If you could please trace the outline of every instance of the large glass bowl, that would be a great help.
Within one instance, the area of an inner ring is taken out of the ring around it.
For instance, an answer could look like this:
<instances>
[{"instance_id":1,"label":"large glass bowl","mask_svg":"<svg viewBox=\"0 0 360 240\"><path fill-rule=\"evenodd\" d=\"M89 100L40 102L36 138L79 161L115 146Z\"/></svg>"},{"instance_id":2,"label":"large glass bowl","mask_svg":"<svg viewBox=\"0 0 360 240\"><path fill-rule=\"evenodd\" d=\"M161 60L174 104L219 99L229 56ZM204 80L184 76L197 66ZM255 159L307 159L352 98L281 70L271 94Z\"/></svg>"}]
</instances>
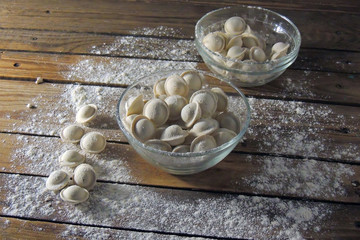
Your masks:
<instances>
[{"instance_id":1,"label":"large glass bowl","mask_svg":"<svg viewBox=\"0 0 360 240\"><path fill-rule=\"evenodd\" d=\"M225 158L234 148L242 138L248 127L250 119L250 109L248 101L242 92L235 86L231 83L219 79L213 74L200 71L205 77L205 88L214 87L216 86L222 88L227 94L229 98L229 105L228 110L233 112L239 118L241 125L240 132L230 141L222 145L207 151L199 152L178 153L162 151L147 146L132 136L123 121L126 115L125 104L130 97L142 94L146 100L153 98L153 86L156 81L167 77L173 74L180 74L186 70L173 70L160 72L141 78L137 82L126 89L121 96L118 102L116 117L120 128L126 137L131 146L146 160L150 163L170 173L182 175L191 174L199 172L209 168L215 165Z\"/></svg>"},{"instance_id":2,"label":"large glass bowl","mask_svg":"<svg viewBox=\"0 0 360 240\"><path fill-rule=\"evenodd\" d=\"M297 57L301 43L301 36L299 31L295 25L287 18L273 11L259 7L242 5L238 6L228 7L212 11L203 16L197 23L195 29L195 42L197 50L210 70L220 77L232 82L237 86L242 87L251 87L263 85L277 78L294 62ZM265 50L266 56L270 55L272 45L279 41L289 43L290 47L286 56L274 61L266 61L262 63L230 59L218 53L209 50L202 42L203 39L208 33L216 31L223 31L223 26L226 20L234 16L239 16L243 18L253 31L264 40L266 44Z\"/></svg>"}]
</instances>

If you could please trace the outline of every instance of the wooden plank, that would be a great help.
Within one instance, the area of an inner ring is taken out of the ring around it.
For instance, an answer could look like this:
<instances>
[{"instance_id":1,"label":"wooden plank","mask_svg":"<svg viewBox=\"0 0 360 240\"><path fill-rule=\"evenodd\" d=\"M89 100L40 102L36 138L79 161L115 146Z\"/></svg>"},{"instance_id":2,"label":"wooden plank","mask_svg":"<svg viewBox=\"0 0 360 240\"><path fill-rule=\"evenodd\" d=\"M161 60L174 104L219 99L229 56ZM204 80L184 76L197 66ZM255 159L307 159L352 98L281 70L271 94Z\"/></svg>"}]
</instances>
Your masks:
<instances>
[{"instance_id":1,"label":"wooden plank","mask_svg":"<svg viewBox=\"0 0 360 240\"><path fill-rule=\"evenodd\" d=\"M123 86L131 83L130 78L134 80L151 72L167 68L197 68L206 70L206 65L199 63L177 62L140 59L114 58L90 56L80 56L38 53L25 53L4 51L0 56L0 77L7 78L23 78L35 80L37 77L41 76L47 80L53 81L74 82L98 84L106 84L112 86ZM262 87L250 88L243 88L244 93L252 95L273 98L330 102L358 105L360 98L358 93L360 88L359 74L324 73L326 72L294 70L288 69L283 75L276 80ZM88 77L86 73L91 65L94 69ZM127 75L122 75L124 71Z\"/></svg>"},{"instance_id":2,"label":"wooden plank","mask_svg":"<svg viewBox=\"0 0 360 240\"><path fill-rule=\"evenodd\" d=\"M146 37L120 36L116 37L107 35L78 33L51 32L23 30L2 29L0 32L0 49L7 50L32 51L39 52L82 54L128 57L188 61L193 61L197 62L202 60L198 53L192 40L182 40ZM309 70L353 73L359 73L360 65L360 53L351 52L309 49L301 49L297 60L289 69ZM13 53L4 53L5 57Z\"/></svg>"},{"instance_id":3,"label":"wooden plank","mask_svg":"<svg viewBox=\"0 0 360 240\"><path fill-rule=\"evenodd\" d=\"M301 157L330 159L338 161L355 162L359 161L360 132L359 121L360 116L358 107L335 105L327 105L310 103L250 98L250 103L252 107L252 120L244 141L236 147L237 151L287 155ZM58 136L61 128L74 121L76 108L82 104L91 102L98 105L100 112L98 119L92 126L103 132L109 140L126 141L118 127L114 116L116 104L124 88L111 88L107 87L46 84L37 85L32 82L18 81L9 81L1 80L2 91L0 95L0 131L40 134ZM38 108L30 109L25 106L29 103L34 104Z\"/></svg>"},{"instance_id":4,"label":"wooden plank","mask_svg":"<svg viewBox=\"0 0 360 240\"><path fill-rule=\"evenodd\" d=\"M99 180L112 182L138 184L173 188L190 189L248 194L253 195L287 197L353 203L360 203L360 195L357 188L353 186L353 182L360 178L360 166L311 160L292 159L268 156L261 156L245 154L232 153L216 166L202 173L186 176L174 176L152 166L140 157L131 146L117 143L109 143L105 152L98 155L87 154L87 162L95 167ZM81 149L76 145L63 143L59 138L55 138L32 136L0 134L0 157L0 170L4 172L47 176L53 171L59 169L58 156L69 149Z\"/></svg>"},{"instance_id":5,"label":"wooden plank","mask_svg":"<svg viewBox=\"0 0 360 240\"><path fill-rule=\"evenodd\" d=\"M221 6L219 5L227 6L244 4L245 5L252 5L259 6L267 8L292 9L302 10L306 11L341 12L353 13L357 14L359 12L355 10L360 7L359 2L355 0L349 1L344 2L340 0L335 0L324 2L315 2L310 0L306 0L291 2L284 0L277 0L270 3L267 1L239 1L225 0L220 2L216 2L207 0L189 0L186 2L196 5L200 4L205 5L205 4L215 6ZM180 0L168 0L176 3Z\"/></svg>"},{"instance_id":6,"label":"wooden plank","mask_svg":"<svg viewBox=\"0 0 360 240\"><path fill-rule=\"evenodd\" d=\"M11 240L24 239L25 235L27 239L62 239L66 240L71 239L133 239L144 239L148 238L159 239L168 239L170 238L176 240L187 239L186 237L171 235L165 235L148 232L140 232L107 228L96 227L66 224L62 223L58 223L35 220L26 220L10 217L0 217L0 221L1 237L4 239ZM207 238L198 238L202 240Z\"/></svg>"},{"instance_id":7,"label":"wooden plank","mask_svg":"<svg viewBox=\"0 0 360 240\"><path fill-rule=\"evenodd\" d=\"M144 2L140 4L133 2L124 2L115 5L112 1L103 1L99 4L93 3L78 3L58 1L52 1L45 3L41 1L36 2L20 1L16 2L10 1L4 1L2 11L1 28L9 28L39 30L46 30L105 33L110 34L134 34L156 36L171 36L183 38L192 38L194 34L194 27L197 20L206 13L229 4L210 5L198 3L192 4L181 2ZM354 34L354 29L359 29L359 14L333 12L305 11L271 8L293 20L302 33L303 47L351 50L359 50L358 32Z\"/></svg>"},{"instance_id":8,"label":"wooden plank","mask_svg":"<svg viewBox=\"0 0 360 240\"><path fill-rule=\"evenodd\" d=\"M53 220L70 223L143 230L176 234L188 234L202 236L267 239L273 236L284 238L304 237L309 238L324 238L345 236L349 238L358 236L360 231L356 224L360 219L360 205L350 205L284 200L276 198L250 197L239 195L229 195L179 190L124 185L104 183L98 183L92 192L90 199L86 203L75 206L62 202L57 194L43 190L46 178L4 174L0 174L0 181L8 183L0 188L0 212L3 216L10 215L16 217L34 218L49 221Z\"/></svg>"}]
</instances>

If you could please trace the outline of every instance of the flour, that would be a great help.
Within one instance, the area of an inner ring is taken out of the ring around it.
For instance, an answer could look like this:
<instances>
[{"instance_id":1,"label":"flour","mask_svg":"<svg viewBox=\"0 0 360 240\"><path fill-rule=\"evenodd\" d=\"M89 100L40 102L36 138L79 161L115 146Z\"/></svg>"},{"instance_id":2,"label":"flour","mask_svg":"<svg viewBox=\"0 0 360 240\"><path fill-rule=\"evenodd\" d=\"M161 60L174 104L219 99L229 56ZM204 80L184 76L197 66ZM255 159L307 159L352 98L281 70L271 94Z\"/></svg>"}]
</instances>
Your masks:
<instances>
[{"instance_id":1,"label":"flour","mask_svg":"<svg viewBox=\"0 0 360 240\"><path fill-rule=\"evenodd\" d=\"M251 114L252 120L251 124L245 137L256 141L257 149L263 152L268 152L280 154L300 156L308 158L317 158L336 159L360 161L360 150L359 145L351 143L342 144L335 141L333 133L327 129L332 128L337 129L341 126L354 125L347 123L353 120L335 112L328 105L318 104L310 104L302 102L292 101L270 100L249 98L249 102L252 110Z\"/></svg>"},{"instance_id":2,"label":"flour","mask_svg":"<svg viewBox=\"0 0 360 240\"><path fill-rule=\"evenodd\" d=\"M279 192L284 195L294 195L304 197L316 196L322 198L338 198L347 194L345 185L343 183L351 181L351 177L355 174L351 168L343 164L333 163L326 163L308 159L303 160L297 159L298 160L275 157L262 157L249 155L246 159L257 167L260 166L259 170L250 177L243 178L243 182L238 182L238 184L246 184L254 188L255 192L261 193L268 192Z\"/></svg>"},{"instance_id":3,"label":"flour","mask_svg":"<svg viewBox=\"0 0 360 240\"><path fill-rule=\"evenodd\" d=\"M163 231L171 233L182 233L198 235L222 237L253 238L259 239L280 238L303 239L302 234L308 231L316 231L315 226L320 226L322 221L326 219L332 211L336 210L337 206L317 203L283 200L276 198L250 197L238 195L231 195L177 190L159 189L148 187L98 183L92 192L89 201L78 205L65 204L57 194L45 190L45 178L13 175L0 175L1 178L7 182L6 186L1 186L1 191L9 192L2 213L10 215L60 221L71 223L86 224L109 227L114 226L135 229L139 228L150 231ZM71 233L72 227L63 233L63 235Z\"/></svg>"},{"instance_id":4,"label":"flour","mask_svg":"<svg viewBox=\"0 0 360 240\"><path fill-rule=\"evenodd\" d=\"M165 37L184 37L184 34L181 33L181 29L164 26L158 26L153 28L149 27L138 28L130 31L131 34L134 35L152 36Z\"/></svg>"},{"instance_id":5,"label":"flour","mask_svg":"<svg viewBox=\"0 0 360 240\"><path fill-rule=\"evenodd\" d=\"M95 227L86 227L71 225L67 225L66 230L61 233L61 238L68 240L79 239L79 235L80 236L85 239L134 239L151 240L155 239L164 240L201 240L206 238L194 237L185 237L173 235L164 235L148 232L143 232L127 231Z\"/></svg>"},{"instance_id":6,"label":"flour","mask_svg":"<svg viewBox=\"0 0 360 240\"><path fill-rule=\"evenodd\" d=\"M74 145L61 143L58 134L62 126L74 122L75 113L83 104L92 103L99 107L99 119L92 126L111 133L112 138L121 138L115 119L116 103L124 89L119 87L131 84L139 78L160 70L196 68L196 62L184 62L128 58L120 59L109 57L85 57L65 71L64 77L70 80L82 81L88 84L99 83L118 87L87 86L72 84L50 84L54 88L59 88L59 95L53 96L50 102L46 97L38 96L30 102L38 108L25 110L11 130L54 137L17 135L16 140L18 145L11 157L13 162L10 168L15 173L20 165L25 173L40 175L44 177L21 176L10 174L0 174L7 184L0 187L3 192L9 192L4 200L3 214L109 227L113 226L133 229L223 237L267 239L271 236L281 238L302 239L307 231L321 232L322 223L337 209L336 205L299 201L292 201L270 198L217 194L105 183L98 182L89 201L76 206L68 205L60 200L59 196L45 189L45 177L52 171L59 168L58 158L65 150L78 148ZM257 192L274 192L309 197L332 197L346 194L343 184L345 179L354 174L352 170L340 164L331 168L310 158L333 156L329 160L335 159L360 161L359 146L351 144L341 145L328 149L327 145L336 146L327 127L346 126L351 119L335 114L331 108L325 105L264 99L248 98L252 108L252 121L246 139L253 142L253 148L260 152L290 155L300 155L308 159L299 161L292 159L269 157L263 160L263 165L258 174L242 179ZM93 165L101 180L122 183L137 183L138 179L134 175L135 170L119 153L115 144L109 144L103 154L88 156L86 161ZM94 47L91 51L95 54L116 54L119 46L129 48L128 57L136 57L140 52L129 53L133 50L131 43L138 44L145 39L129 37L121 37L108 46ZM171 42L170 53L163 50L147 50L146 57L155 58L160 56L171 59L172 54L181 54L177 59L188 58L190 45L185 40L178 43ZM141 29L133 34L165 36L179 33L160 26L158 29ZM99 238L108 236L107 230L95 228L86 228L84 236ZM80 227L69 226L61 236L65 238L75 235ZM292 178L295 185L287 188L283 187ZM130 236L138 237L137 232L132 232ZM11 120L12 112L5 117ZM151 39L154 43L161 40ZM43 83L40 87L50 83Z\"/></svg>"},{"instance_id":7,"label":"flour","mask_svg":"<svg viewBox=\"0 0 360 240\"><path fill-rule=\"evenodd\" d=\"M18 135L16 138L16 143L17 147L12 157L12 161L17 162L10 167L11 171L15 172L19 165L28 173L38 175L48 176L52 172L60 169L59 160L60 155L67 150L77 150L86 155L86 162L92 166L93 166L99 178L103 180L122 182L130 182L135 183L137 182L136 178L132 176L131 171L126 160L122 157L118 147L114 144L109 143L104 151L99 154L86 154L85 152L81 151L79 146L71 143L64 143L58 138L38 137L22 135ZM64 166L63 169L71 173L73 170Z\"/></svg>"},{"instance_id":8,"label":"flour","mask_svg":"<svg viewBox=\"0 0 360 240\"><path fill-rule=\"evenodd\" d=\"M85 59L70 67L70 72L64 73L66 78L70 80L80 80L92 83L100 83L124 85L131 85L142 77L144 77L152 73L160 71L179 69L194 69L197 63L187 62L166 61L160 60L136 59L121 59L106 58L102 59Z\"/></svg>"},{"instance_id":9,"label":"flour","mask_svg":"<svg viewBox=\"0 0 360 240\"><path fill-rule=\"evenodd\" d=\"M158 38L144 37L122 36L120 37L116 37L113 43L109 44L104 44L100 46L91 46L90 52L97 55L108 55L112 56L117 55L128 57L148 58L157 59L165 59L175 61L173 60L180 61L178 60L189 61L198 61L202 59L198 54L193 41L189 40L162 39Z\"/></svg>"}]
</instances>

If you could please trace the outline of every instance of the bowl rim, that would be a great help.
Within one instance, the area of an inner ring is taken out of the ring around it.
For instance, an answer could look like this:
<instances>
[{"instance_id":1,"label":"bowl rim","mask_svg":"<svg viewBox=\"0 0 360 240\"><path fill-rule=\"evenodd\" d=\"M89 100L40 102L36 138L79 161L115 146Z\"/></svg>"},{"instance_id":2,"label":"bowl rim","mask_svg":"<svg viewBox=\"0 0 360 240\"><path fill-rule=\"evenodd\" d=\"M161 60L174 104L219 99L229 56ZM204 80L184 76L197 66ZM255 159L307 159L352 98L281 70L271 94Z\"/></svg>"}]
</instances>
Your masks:
<instances>
[{"instance_id":1,"label":"bowl rim","mask_svg":"<svg viewBox=\"0 0 360 240\"><path fill-rule=\"evenodd\" d=\"M275 72L279 71L278 69L287 64L294 62L297 57L301 44L301 33L293 22L288 18L274 11L259 6L245 5L237 5L235 6L230 6L216 9L207 13L200 18L197 22L195 26L195 45L202 50L206 57L208 61L210 61L212 65L221 69L241 74L261 75ZM297 38L292 38L294 42L294 47L290 53L283 57L275 61L266 61L262 63L255 62L251 61L247 62L241 60L231 59L221 55L221 54L212 51L203 45L203 44L200 40L200 36L201 29L200 25L206 18L215 13L223 11L230 9L256 9L261 11L270 13L282 19L289 24L295 30ZM228 67L217 62L213 60L211 56L215 56L214 55L224 61L231 61L235 63L241 63L245 65L255 66L260 65L272 64L273 67L267 71L242 71L239 69ZM198 52L202 55L201 51Z\"/></svg>"},{"instance_id":2,"label":"bowl rim","mask_svg":"<svg viewBox=\"0 0 360 240\"><path fill-rule=\"evenodd\" d=\"M129 138L139 146L151 152L167 156L180 157L197 157L215 153L223 150L228 148L235 143L239 143L241 139L246 132L249 126L251 118L251 109L247 97L243 94L241 90L232 83L228 81L224 80L220 78L216 75L212 73L197 69L174 69L170 70L158 71L146 76L141 77L135 82L131 85L127 87L125 91L122 93L118 101L116 111L116 119L119 126L121 130L129 141ZM120 117L120 105L122 101L128 92L129 91L140 83L145 79L153 77L160 74L166 74L169 76L173 74L192 70L215 78L222 82L224 82L234 89L240 95L244 102L246 107L246 119L240 132L233 138L229 142L206 151L198 152L189 152L185 153L171 152L159 150L148 146L141 142L131 135L124 125Z\"/></svg>"}]
</instances>

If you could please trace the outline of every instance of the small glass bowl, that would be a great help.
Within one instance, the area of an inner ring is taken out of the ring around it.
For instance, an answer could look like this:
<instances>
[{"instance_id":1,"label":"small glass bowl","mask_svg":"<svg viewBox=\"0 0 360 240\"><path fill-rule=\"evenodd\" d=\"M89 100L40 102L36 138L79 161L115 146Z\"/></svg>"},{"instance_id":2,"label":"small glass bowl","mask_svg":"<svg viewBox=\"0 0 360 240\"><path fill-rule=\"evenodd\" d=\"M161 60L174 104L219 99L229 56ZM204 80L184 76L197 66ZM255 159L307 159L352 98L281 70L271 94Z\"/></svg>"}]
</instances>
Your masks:
<instances>
[{"instance_id":1,"label":"small glass bowl","mask_svg":"<svg viewBox=\"0 0 360 240\"><path fill-rule=\"evenodd\" d=\"M295 25L287 18L273 11L259 7L242 5L238 6L228 7L215 10L204 15L197 23L195 29L195 42L197 50L210 70L215 73L219 77L231 82L240 87L251 87L264 85L280 76L297 58L301 42L301 36L299 31ZM226 20L234 16L239 16L243 18L250 27L253 32L262 37L266 44L265 52L268 57L270 54L272 45L279 41L289 43L290 47L286 56L273 61L267 61L260 63L249 61L244 61L231 59L210 50L202 43L203 38L210 32L219 31L223 31L223 26Z\"/></svg>"},{"instance_id":2,"label":"small glass bowl","mask_svg":"<svg viewBox=\"0 0 360 240\"><path fill-rule=\"evenodd\" d=\"M182 175L193 174L207 169L217 164L227 156L241 140L247 129L250 121L250 107L248 101L242 92L235 86L231 83L218 79L214 74L196 70L205 76L205 88L216 87L220 87L226 92L229 98L229 103L228 110L233 112L239 119L241 124L241 128L238 134L230 141L222 145L207 151L199 152L177 153L163 151L147 146L132 136L123 121L126 115L125 104L130 97L142 94L145 100L153 98L153 86L156 81L167 77L173 74L178 74L190 70L194 71L194 69L185 69L183 70L177 70L158 72L140 79L134 84L128 87L121 96L118 102L116 115L118 124L131 146L146 160L150 163L172 174Z\"/></svg>"}]
</instances>

